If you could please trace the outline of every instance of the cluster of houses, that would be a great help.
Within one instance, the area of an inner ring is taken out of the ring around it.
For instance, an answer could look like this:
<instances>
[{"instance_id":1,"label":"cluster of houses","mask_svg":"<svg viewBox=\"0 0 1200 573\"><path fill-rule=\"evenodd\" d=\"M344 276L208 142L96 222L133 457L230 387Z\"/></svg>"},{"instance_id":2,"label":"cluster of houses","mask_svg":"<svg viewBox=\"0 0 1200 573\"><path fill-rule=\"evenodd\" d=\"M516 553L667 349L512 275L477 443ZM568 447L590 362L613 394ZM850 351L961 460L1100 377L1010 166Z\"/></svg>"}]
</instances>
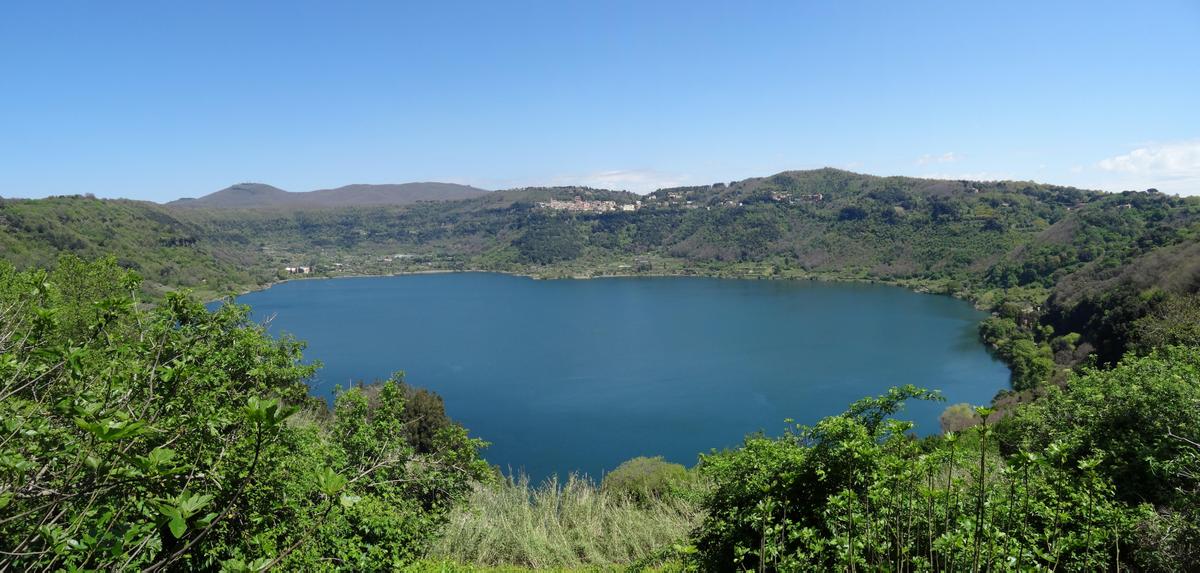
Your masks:
<instances>
[{"instance_id":1,"label":"cluster of houses","mask_svg":"<svg viewBox=\"0 0 1200 573\"><path fill-rule=\"evenodd\" d=\"M686 208L695 208L695 201L686 199L686 193L682 192L671 191L667 193L665 198L659 205L674 207L683 206ZM648 195L646 201L656 201L660 198L654 195Z\"/></svg>"},{"instance_id":2,"label":"cluster of houses","mask_svg":"<svg viewBox=\"0 0 1200 573\"><path fill-rule=\"evenodd\" d=\"M610 200L589 200L576 195L573 200L568 201L553 199L537 204L541 208L564 211L605 213L622 211L629 212L637 211L644 207L642 199L632 203L620 203ZM649 194L644 198L646 206L677 207L692 209L699 207L694 200L689 200L686 193L681 191L669 191L664 195ZM776 202L791 204L823 202L825 196L821 193L805 194L795 194L784 192L772 192L770 198ZM720 204L730 207L743 206L742 202L734 200L726 200Z\"/></svg>"},{"instance_id":3,"label":"cluster of houses","mask_svg":"<svg viewBox=\"0 0 1200 573\"><path fill-rule=\"evenodd\" d=\"M823 201L823 193L793 195L789 193L781 192L773 192L771 195L772 200L776 202L786 202L790 204L795 204L799 202L819 202Z\"/></svg>"},{"instance_id":4,"label":"cluster of houses","mask_svg":"<svg viewBox=\"0 0 1200 573\"><path fill-rule=\"evenodd\" d=\"M612 212L621 211L630 212L638 210L641 206L641 200L631 204L621 204L611 200L586 200L579 196L575 196L573 201L563 201L555 199L539 203L539 207L550 209L577 212Z\"/></svg>"},{"instance_id":5,"label":"cluster of houses","mask_svg":"<svg viewBox=\"0 0 1200 573\"><path fill-rule=\"evenodd\" d=\"M313 271L311 266L300 266L294 267L288 266L290 267L284 267L285 272L289 274L309 274Z\"/></svg>"}]
</instances>

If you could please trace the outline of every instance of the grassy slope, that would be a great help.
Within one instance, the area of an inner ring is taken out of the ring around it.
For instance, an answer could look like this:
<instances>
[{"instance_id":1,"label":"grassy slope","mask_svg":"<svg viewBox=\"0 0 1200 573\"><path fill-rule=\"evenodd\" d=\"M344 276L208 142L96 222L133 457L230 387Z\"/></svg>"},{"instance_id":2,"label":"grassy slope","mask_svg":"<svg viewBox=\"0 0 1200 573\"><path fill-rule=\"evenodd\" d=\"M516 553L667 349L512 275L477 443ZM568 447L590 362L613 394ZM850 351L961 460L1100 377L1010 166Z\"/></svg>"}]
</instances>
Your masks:
<instances>
[{"instance_id":1,"label":"grassy slope","mask_svg":"<svg viewBox=\"0 0 1200 573\"><path fill-rule=\"evenodd\" d=\"M525 479L498 484L478 486L467 503L453 513L431 552L433 559L476 567L519 566L538 570L593 567L614 567L640 562L655 562L655 551L684 541L704 516L696 503L682 497L652 498L640 503L599 488L589 480L572 477L562 484L552 480L534 488Z\"/></svg>"}]
</instances>

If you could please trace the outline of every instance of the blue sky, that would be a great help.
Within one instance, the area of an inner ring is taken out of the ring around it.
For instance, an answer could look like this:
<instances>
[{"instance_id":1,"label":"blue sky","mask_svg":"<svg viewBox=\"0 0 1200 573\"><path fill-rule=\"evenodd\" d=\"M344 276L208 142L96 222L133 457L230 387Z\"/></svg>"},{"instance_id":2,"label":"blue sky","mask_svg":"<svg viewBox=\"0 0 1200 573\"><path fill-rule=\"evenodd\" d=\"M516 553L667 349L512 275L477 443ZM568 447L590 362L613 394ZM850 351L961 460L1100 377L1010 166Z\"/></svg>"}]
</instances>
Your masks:
<instances>
[{"instance_id":1,"label":"blue sky","mask_svg":"<svg viewBox=\"0 0 1200 573\"><path fill-rule=\"evenodd\" d=\"M1154 188L1200 195L1200 2L680 2L559 0L551 2L9 2L0 7L0 197L28 197L86 192L161 201L207 193L240 181L261 181L296 192L345 184L438 180L497 188L541 184L579 184L646 191L662 186L728 181L786 170L833 166L869 173L988 179L1026 179L1114 190Z\"/></svg>"}]
</instances>

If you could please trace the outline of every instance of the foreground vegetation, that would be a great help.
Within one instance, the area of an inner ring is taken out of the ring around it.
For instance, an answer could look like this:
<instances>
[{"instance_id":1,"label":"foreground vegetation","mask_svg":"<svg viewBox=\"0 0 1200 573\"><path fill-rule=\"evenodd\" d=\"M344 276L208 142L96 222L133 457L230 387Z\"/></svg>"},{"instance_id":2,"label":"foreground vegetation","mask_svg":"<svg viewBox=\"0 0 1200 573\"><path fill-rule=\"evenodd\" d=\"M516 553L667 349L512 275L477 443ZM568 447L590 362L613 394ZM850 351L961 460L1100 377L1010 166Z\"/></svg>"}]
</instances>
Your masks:
<instances>
[{"instance_id":1,"label":"foreground vegetation","mask_svg":"<svg viewBox=\"0 0 1200 573\"><path fill-rule=\"evenodd\" d=\"M535 490L517 482L478 488L468 505L457 511L434 549L439 562L472 566L573 567L624 565L700 571L747 570L993 571L1056 570L1191 571L1200 558L1200 436L1200 348L1172 347L1129 358L1110 370L1089 369L1012 416L995 423L988 408L979 408L981 424L962 431L924 439L912 438L910 424L891 418L908 399L937 399L936 394L908 386L852 405L846 412L809 426L795 426L781 437L749 436L741 448L704 455L695 469L684 473L660 462L638 472L640 483L655 487L599 488L573 480L560 489L553 482Z\"/></svg>"},{"instance_id":2,"label":"foreground vegetation","mask_svg":"<svg viewBox=\"0 0 1200 573\"><path fill-rule=\"evenodd\" d=\"M300 342L268 338L261 327L247 322L247 308L227 304L213 313L186 295L171 295L151 312L136 308L137 277L106 259L92 264L67 257L54 273L15 271L0 263L0 544L0 569L55 570L306 569L390 570L421 555L452 503L468 495L472 483L488 480L491 473L476 455L481 444L457 426L443 422L432 437L414 430L445 413L406 411L407 388L395 380L370 391L355 387L339 394L331 411L308 396L304 380L314 369L301 363Z\"/></svg>"},{"instance_id":3,"label":"foreground vegetation","mask_svg":"<svg viewBox=\"0 0 1200 573\"><path fill-rule=\"evenodd\" d=\"M1197 448L1184 437L1200 433L1200 351L1173 347L1143 358L1130 358L1111 371L1089 371L1073 380L1066 391L1056 391L998 424L987 423L991 411L980 408L984 423L962 433L916 441L907 434L908 424L889 419L903 399L930 397L915 388L895 389L887 395L854 404L845 414L794 430L778 440L755 436L738 450L704 458L700 468L717 486L705 502L708 516L695 537L701 569L837 569L949 571L970 570L1189 570L1199 557Z\"/></svg>"},{"instance_id":4,"label":"foreground vegetation","mask_svg":"<svg viewBox=\"0 0 1200 573\"><path fill-rule=\"evenodd\" d=\"M599 487L585 477L572 476L560 484L554 477L535 487L523 478L477 486L464 505L453 513L432 548L431 555L447 562L485 567L516 566L540 569L628 566L632 564L652 565L666 556L665 551L683 542L702 517L697 495L683 488L687 482L681 481L674 492L665 491L639 497L624 490Z\"/></svg>"}]
</instances>

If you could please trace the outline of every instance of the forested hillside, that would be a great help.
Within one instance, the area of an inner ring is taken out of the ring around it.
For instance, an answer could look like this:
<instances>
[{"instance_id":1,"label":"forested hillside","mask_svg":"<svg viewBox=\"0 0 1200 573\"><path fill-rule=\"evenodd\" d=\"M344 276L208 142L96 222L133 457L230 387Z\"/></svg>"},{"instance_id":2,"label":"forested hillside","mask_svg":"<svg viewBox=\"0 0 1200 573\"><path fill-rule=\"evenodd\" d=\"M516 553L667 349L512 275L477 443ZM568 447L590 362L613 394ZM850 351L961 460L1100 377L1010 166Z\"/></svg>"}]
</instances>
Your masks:
<instances>
[{"instance_id":1,"label":"forested hillside","mask_svg":"<svg viewBox=\"0 0 1200 573\"><path fill-rule=\"evenodd\" d=\"M160 296L169 289L190 288L200 293L222 294L266 282L275 273L267 274L267 267L260 262L261 252L238 244L215 241L195 225L179 219L174 213L152 203L123 200L103 200L82 196L66 196L38 200L0 199L0 258L20 268L54 267L60 254L70 253L89 258L113 255L121 266L139 272L146 290Z\"/></svg>"}]
</instances>

